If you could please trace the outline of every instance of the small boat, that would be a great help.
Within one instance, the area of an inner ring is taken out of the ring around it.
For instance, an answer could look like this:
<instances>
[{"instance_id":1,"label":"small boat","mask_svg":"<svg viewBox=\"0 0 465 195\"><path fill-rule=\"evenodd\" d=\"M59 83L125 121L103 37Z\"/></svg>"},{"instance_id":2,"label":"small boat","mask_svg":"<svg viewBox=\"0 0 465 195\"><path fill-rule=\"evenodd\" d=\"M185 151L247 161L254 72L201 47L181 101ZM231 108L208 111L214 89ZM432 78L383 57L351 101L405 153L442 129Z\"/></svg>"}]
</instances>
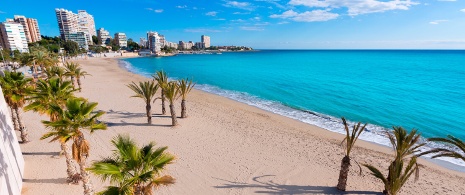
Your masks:
<instances>
[{"instance_id":1,"label":"small boat","mask_svg":"<svg viewBox=\"0 0 465 195\"><path fill-rule=\"evenodd\" d=\"M219 52L217 53L216 54L220 55L218 54L223 54Z\"/></svg>"}]
</instances>

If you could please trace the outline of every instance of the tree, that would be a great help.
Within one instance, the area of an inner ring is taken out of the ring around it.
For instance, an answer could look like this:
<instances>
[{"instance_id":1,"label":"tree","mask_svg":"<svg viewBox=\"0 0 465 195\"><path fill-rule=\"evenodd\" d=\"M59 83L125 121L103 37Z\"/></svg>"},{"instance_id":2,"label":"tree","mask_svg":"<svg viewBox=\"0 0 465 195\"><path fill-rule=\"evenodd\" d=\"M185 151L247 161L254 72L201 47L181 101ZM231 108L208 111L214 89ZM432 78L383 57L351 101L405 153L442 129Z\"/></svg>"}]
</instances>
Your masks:
<instances>
[{"instance_id":1,"label":"tree","mask_svg":"<svg viewBox=\"0 0 465 195\"><path fill-rule=\"evenodd\" d=\"M91 75L86 72L87 71L82 71L82 69L81 68L77 68L76 71L76 78L79 89L79 91L80 93L82 88L81 85L81 77L86 77L84 76Z\"/></svg>"},{"instance_id":2,"label":"tree","mask_svg":"<svg viewBox=\"0 0 465 195\"><path fill-rule=\"evenodd\" d=\"M174 101L179 97L179 93L178 86L176 82L170 82L162 86L166 99L167 98L170 103L169 108L170 106L170 110L172 121L172 126L174 126L178 125L174 104Z\"/></svg>"},{"instance_id":3,"label":"tree","mask_svg":"<svg viewBox=\"0 0 465 195\"><path fill-rule=\"evenodd\" d=\"M164 87L162 87L168 83L168 77L166 73L162 69L161 71L157 71L155 75L152 75L152 76L156 82L157 80L157 85L161 88L161 92L162 108L162 113L163 115L166 114L165 103L165 98Z\"/></svg>"},{"instance_id":4,"label":"tree","mask_svg":"<svg viewBox=\"0 0 465 195\"><path fill-rule=\"evenodd\" d=\"M345 143L345 155L342 160L340 172L337 187L338 190L345 191L346 189L348 174L351 163L350 153L354 146L357 140L361 133L365 130L366 124L362 126L360 122L356 125L353 126L352 131L349 131L349 127L344 117L342 117L342 119L345 131L346 131L346 135L341 144ZM361 173L361 169L360 167L360 171Z\"/></svg>"},{"instance_id":5,"label":"tree","mask_svg":"<svg viewBox=\"0 0 465 195\"><path fill-rule=\"evenodd\" d=\"M465 143L461 140L451 135L448 135L447 138L439 138L441 137L431 138L427 140L435 142L440 142L451 146L454 148L435 148L429 151L422 153L422 155L428 154L431 153L438 153L431 157L433 158L444 157L448 157L452 158L459 159L465 162ZM457 152L457 151L461 151L462 152Z\"/></svg>"},{"instance_id":6,"label":"tree","mask_svg":"<svg viewBox=\"0 0 465 195\"><path fill-rule=\"evenodd\" d=\"M64 42L63 47L67 54L71 56L76 56L79 52L79 47L78 43L70 40L68 40Z\"/></svg>"},{"instance_id":7,"label":"tree","mask_svg":"<svg viewBox=\"0 0 465 195\"><path fill-rule=\"evenodd\" d=\"M167 165L172 163L175 157L166 152L167 147L154 148L155 144L153 142L139 148L134 141L127 136L119 135L111 141L115 149L113 155L104 159L93 163L91 167L88 170L99 177L103 180L109 180L112 186L107 187L105 191L98 193L108 195L112 194L123 195L153 195L152 189L163 185L169 185L174 183L175 179L168 175L161 176L161 173Z\"/></svg>"},{"instance_id":8,"label":"tree","mask_svg":"<svg viewBox=\"0 0 465 195\"><path fill-rule=\"evenodd\" d=\"M75 88L75 79L77 76L77 69L79 68L79 64L72 62L66 62L65 65L66 73L65 71L65 76L70 77L70 78L73 88Z\"/></svg>"},{"instance_id":9,"label":"tree","mask_svg":"<svg viewBox=\"0 0 465 195\"><path fill-rule=\"evenodd\" d=\"M94 112L94 110L99 103L89 102L81 98L71 98L66 101L65 110L58 106L51 107L59 114L59 120L55 121L41 121L47 127L60 130L60 134L63 133L65 138L67 138L62 141L73 140L72 149L72 155L74 160L76 160L80 168L81 179L83 182L84 194L89 195L94 194L92 184L89 178L89 175L86 169L86 162L89 155L90 147L89 143L85 138L82 130L87 129L92 133L96 130L105 130L107 125L97 122L97 119L105 113L102 111Z\"/></svg>"},{"instance_id":10,"label":"tree","mask_svg":"<svg viewBox=\"0 0 465 195\"><path fill-rule=\"evenodd\" d=\"M20 136L23 143L27 143L30 141L28 135L27 130L22 121L21 114L21 110L24 105L26 101L27 96L30 92L31 88L30 86L31 78L25 78L23 74L19 72L14 72L4 71L4 76L0 78L0 84L3 90L4 96L7 103L8 103L15 113L11 113L16 115L16 119L18 122L19 130L21 134Z\"/></svg>"},{"instance_id":11,"label":"tree","mask_svg":"<svg viewBox=\"0 0 465 195\"><path fill-rule=\"evenodd\" d=\"M135 95L131 96L132 97L137 97L143 99L146 104L146 110L147 120L148 124L152 124L152 119L151 106L152 100L156 93L159 87L159 86L154 83L154 81L147 81L143 82L139 82L139 85L133 82L131 84L127 85L131 90L135 92Z\"/></svg>"},{"instance_id":12,"label":"tree","mask_svg":"<svg viewBox=\"0 0 465 195\"><path fill-rule=\"evenodd\" d=\"M59 114L52 107L57 106L64 108L67 100L74 97L73 91L76 91L72 87L70 81L64 81L58 77L54 77L47 80L39 80L34 91L31 92L29 100L31 102L25 107L25 111L32 111L36 112L40 114L45 114L49 116L51 122L58 120ZM59 141L61 149L65 157L67 165L67 182L77 184L80 179L80 177L76 170L71 154L70 150L67 144L68 137L66 137L68 134L68 130L63 128L52 128L49 132L42 136L41 140L51 137L53 137L51 142L55 141Z\"/></svg>"},{"instance_id":13,"label":"tree","mask_svg":"<svg viewBox=\"0 0 465 195\"><path fill-rule=\"evenodd\" d=\"M99 45L102 43L99 44L99 41L97 36L93 35L92 38L93 44L95 45Z\"/></svg>"},{"instance_id":14,"label":"tree","mask_svg":"<svg viewBox=\"0 0 465 195\"><path fill-rule=\"evenodd\" d=\"M417 163L417 158L422 154L419 154L420 150L419 148L425 145L427 143L419 143L420 139L420 134L417 134L417 130L414 129L408 134L406 130L401 127L394 127L394 132L392 133L386 132L387 135L390 141L395 153L395 158L391 163L388 169L388 174L386 178L378 169L373 166L365 164L363 165L366 167L372 172L372 175L379 179L383 182L385 188L382 194L392 195L396 195L400 190L413 173L415 173L415 182L419 176L419 167ZM404 160L408 160L407 166L404 167Z\"/></svg>"},{"instance_id":15,"label":"tree","mask_svg":"<svg viewBox=\"0 0 465 195\"><path fill-rule=\"evenodd\" d=\"M183 79L178 81L178 85L180 96L182 97L181 106L181 118L187 118L186 107L186 100L187 96L192 89L195 85L196 84L192 82L192 80L187 79Z\"/></svg>"},{"instance_id":16,"label":"tree","mask_svg":"<svg viewBox=\"0 0 465 195\"><path fill-rule=\"evenodd\" d=\"M62 80L63 80L66 74L65 73L67 72L65 72L64 68L57 66L53 66L45 69L45 74L46 74L48 79L49 79L53 77L57 77L61 79Z\"/></svg>"}]
</instances>

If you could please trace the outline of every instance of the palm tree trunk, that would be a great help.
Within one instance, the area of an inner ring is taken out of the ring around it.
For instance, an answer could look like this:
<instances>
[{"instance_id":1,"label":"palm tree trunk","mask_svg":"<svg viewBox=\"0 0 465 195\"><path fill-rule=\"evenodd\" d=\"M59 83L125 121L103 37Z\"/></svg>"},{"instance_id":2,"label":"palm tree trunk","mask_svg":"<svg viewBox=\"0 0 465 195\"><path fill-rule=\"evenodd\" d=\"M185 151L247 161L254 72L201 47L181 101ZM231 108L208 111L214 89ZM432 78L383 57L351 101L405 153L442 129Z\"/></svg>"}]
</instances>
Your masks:
<instances>
[{"instance_id":1,"label":"palm tree trunk","mask_svg":"<svg viewBox=\"0 0 465 195\"><path fill-rule=\"evenodd\" d=\"M350 166L350 157L348 156L344 156L344 158L342 159L340 172L337 187L337 189L342 191L346 191L346 187L347 183L348 174Z\"/></svg>"},{"instance_id":2,"label":"palm tree trunk","mask_svg":"<svg viewBox=\"0 0 465 195\"><path fill-rule=\"evenodd\" d=\"M76 76L77 83L79 88L79 92L81 92L81 83L79 75L77 78Z\"/></svg>"},{"instance_id":3,"label":"palm tree trunk","mask_svg":"<svg viewBox=\"0 0 465 195\"><path fill-rule=\"evenodd\" d=\"M173 104L171 102L170 107L170 109L172 121L172 126L174 126L178 125L177 119L176 117L175 108Z\"/></svg>"},{"instance_id":4,"label":"palm tree trunk","mask_svg":"<svg viewBox=\"0 0 465 195\"><path fill-rule=\"evenodd\" d=\"M89 174L86 169L86 162L88 155L88 153L83 154L80 152L79 153L80 157L80 161L78 162L80 169L81 181L82 179L84 191L84 195L94 195L94 191L92 185L92 181L91 183ZM75 140L78 150L80 150L83 146L84 138L82 134Z\"/></svg>"},{"instance_id":5,"label":"palm tree trunk","mask_svg":"<svg viewBox=\"0 0 465 195\"><path fill-rule=\"evenodd\" d=\"M164 90L162 89L161 93L162 107L162 115L165 115L166 114L165 103L165 99Z\"/></svg>"},{"instance_id":6,"label":"palm tree trunk","mask_svg":"<svg viewBox=\"0 0 465 195\"><path fill-rule=\"evenodd\" d=\"M19 108L15 108L17 118L20 132L21 133L20 138L21 136L22 143L26 143L30 142L27 131L26 127L24 126L21 119L20 110Z\"/></svg>"},{"instance_id":7,"label":"palm tree trunk","mask_svg":"<svg viewBox=\"0 0 465 195\"><path fill-rule=\"evenodd\" d=\"M147 120L148 124L152 124L152 118L151 107L150 102L147 102L146 106L146 110Z\"/></svg>"},{"instance_id":8,"label":"palm tree trunk","mask_svg":"<svg viewBox=\"0 0 465 195\"><path fill-rule=\"evenodd\" d=\"M75 88L75 77L74 76L70 76L70 77L72 84L74 90Z\"/></svg>"},{"instance_id":9,"label":"palm tree trunk","mask_svg":"<svg viewBox=\"0 0 465 195\"><path fill-rule=\"evenodd\" d=\"M10 106L10 110L13 124L14 128L15 131L19 131L19 127L18 124L15 110L11 107Z\"/></svg>"},{"instance_id":10,"label":"palm tree trunk","mask_svg":"<svg viewBox=\"0 0 465 195\"><path fill-rule=\"evenodd\" d=\"M70 153L70 150L66 142L60 142L61 148L64 154L66 159L67 169L67 176L68 174L67 182L70 183L74 184L78 184L80 179L80 175L77 173L72 157Z\"/></svg>"},{"instance_id":11,"label":"palm tree trunk","mask_svg":"<svg viewBox=\"0 0 465 195\"><path fill-rule=\"evenodd\" d=\"M187 118L186 109L186 100L183 99L181 102L181 118Z\"/></svg>"}]
</instances>

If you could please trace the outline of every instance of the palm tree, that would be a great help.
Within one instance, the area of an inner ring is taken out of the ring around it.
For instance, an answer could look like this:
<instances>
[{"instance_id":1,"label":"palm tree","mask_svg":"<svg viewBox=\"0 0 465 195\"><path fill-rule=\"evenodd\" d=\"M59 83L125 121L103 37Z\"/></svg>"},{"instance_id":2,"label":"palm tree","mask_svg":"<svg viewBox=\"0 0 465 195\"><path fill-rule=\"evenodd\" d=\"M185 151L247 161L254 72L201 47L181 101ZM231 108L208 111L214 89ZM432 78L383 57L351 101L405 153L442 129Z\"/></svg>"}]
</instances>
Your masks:
<instances>
[{"instance_id":1,"label":"palm tree","mask_svg":"<svg viewBox=\"0 0 465 195\"><path fill-rule=\"evenodd\" d=\"M73 88L75 88L76 69L79 68L79 64L72 62L66 62L65 64L65 68L66 70L65 75L70 78Z\"/></svg>"},{"instance_id":2,"label":"palm tree","mask_svg":"<svg viewBox=\"0 0 465 195\"><path fill-rule=\"evenodd\" d=\"M29 142L27 130L22 121L21 114L21 109L24 105L26 101L26 97L31 89L30 87L30 83L32 79L26 78L19 72L12 72L4 71L4 77L0 77L0 83L4 91L4 97L8 100L6 100L14 111L16 115L16 119L18 123L20 133L22 134L20 136L23 144Z\"/></svg>"},{"instance_id":3,"label":"palm tree","mask_svg":"<svg viewBox=\"0 0 465 195\"><path fill-rule=\"evenodd\" d=\"M338 181L337 188L338 190L345 191L346 189L348 175L349 169L351 164L349 163L351 162L350 153L354 146L357 140L361 133L365 130L366 124L362 126L360 122L356 125L354 125L351 132L349 131L349 127L344 117L342 117L342 119L346 133L346 137L343 139L342 143L346 142L345 149L345 155L341 163L341 168ZM361 166L360 168L360 174L361 172Z\"/></svg>"},{"instance_id":4,"label":"palm tree","mask_svg":"<svg viewBox=\"0 0 465 195\"><path fill-rule=\"evenodd\" d=\"M148 124L152 124L152 119L151 106L152 100L156 93L158 89L158 85L155 84L154 81L147 81L143 82L139 82L139 85L133 82L127 86L136 93L132 96L130 97L137 97L143 99L146 104L146 110L147 120Z\"/></svg>"},{"instance_id":5,"label":"palm tree","mask_svg":"<svg viewBox=\"0 0 465 195\"><path fill-rule=\"evenodd\" d=\"M409 135L406 130L401 127L394 127L394 131L393 134L386 132L387 135L395 152L395 157L388 169L388 174L386 178L378 169L373 166L365 164L363 165L366 167L372 172L372 175L381 180L384 184L385 188L382 194L392 195L396 195L400 190L413 173L415 173L415 182L419 176L419 167L417 163L417 157L421 156L419 148L425 145L427 143L419 143L420 139L420 134L417 134L417 130L412 129ZM404 161L410 158L407 165L404 170Z\"/></svg>"},{"instance_id":6,"label":"palm tree","mask_svg":"<svg viewBox=\"0 0 465 195\"><path fill-rule=\"evenodd\" d=\"M178 81L179 91L180 95L182 99L181 104L181 118L185 118L187 117L186 110L186 99L188 94L192 89L195 85L196 84L192 82L192 80L187 79L183 79Z\"/></svg>"},{"instance_id":7,"label":"palm tree","mask_svg":"<svg viewBox=\"0 0 465 195\"><path fill-rule=\"evenodd\" d=\"M102 111L94 112L94 110L99 103L89 102L81 98L71 98L66 101L65 110L58 106L52 106L52 109L56 110L60 115L59 120L55 121L42 121L45 126L55 129L58 131L66 133L64 141L72 139L73 140L72 149L72 156L78 163L80 168L81 180L83 181L84 193L86 195L94 194L91 182L89 178L89 175L86 169L86 162L89 155L90 147L89 142L86 140L82 131L84 129L90 130L90 134L97 130L105 130L107 125L97 122L97 118L105 113Z\"/></svg>"},{"instance_id":8,"label":"palm tree","mask_svg":"<svg viewBox=\"0 0 465 195\"><path fill-rule=\"evenodd\" d=\"M165 85L163 85L163 88L162 88L166 98L167 98L170 103L169 108L170 106L170 110L172 121L172 126L174 126L178 125L178 124L175 111L174 102L179 96L179 92L177 83L175 82L170 82Z\"/></svg>"},{"instance_id":9,"label":"palm tree","mask_svg":"<svg viewBox=\"0 0 465 195\"><path fill-rule=\"evenodd\" d=\"M71 86L71 81L62 81L59 77L54 77L48 80L39 80L34 91L30 95L28 99L30 101L29 105L24 107L25 111L32 111L47 115L51 118L49 122L53 122L59 119L59 114L52 106L57 106L64 108L67 100L74 97L73 91L75 91ZM59 141L61 149L66 159L67 166L68 182L71 183L77 184L80 177L75 168L74 164L69 147L66 142L70 138L66 137L69 134L67 133L68 129L60 128L51 128L50 132L44 135L41 139L42 140L47 138L53 136L51 142L55 141Z\"/></svg>"},{"instance_id":10,"label":"palm tree","mask_svg":"<svg viewBox=\"0 0 465 195\"><path fill-rule=\"evenodd\" d=\"M83 70L81 68L77 68L76 71L76 78L79 89L79 91L80 93L82 88L81 85L81 79L79 78L84 77L87 75L91 75L89 74L85 71L81 71Z\"/></svg>"},{"instance_id":11,"label":"palm tree","mask_svg":"<svg viewBox=\"0 0 465 195\"><path fill-rule=\"evenodd\" d=\"M151 76L157 81L157 85L161 88L161 92L162 108L162 113L163 115L166 114L165 103L165 98L164 87L162 87L168 83L168 77L166 73L162 69L161 71L157 71L155 75Z\"/></svg>"},{"instance_id":12,"label":"palm tree","mask_svg":"<svg viewBox=\"0 0 465 195\"><path fill-rule=\"evenodd\" d=\"M174 184L174 178L168 175L161 176L161 172L165 169L166 165L171 164L175 157L166 152L167 147L154 148L155 143L150 143L140 148L136 144L136 143L127 136L119 135L111 141L116 150L114 150L113 155L102 160L94 162L88 170L90 171L99 177L104 181L108 179L113 186L110 186L98 194L137 195L153 195L152 188L164 185Z\"/></svg>"},{"instance_id":13,"label":"palm tree","mask_svg":"<svg viewBox=\"0 0 465 195\"><path fill-rule=\"evenodd\" d=\"M57 77L61 79L63 81L64 78L66 74L65 70L61 67L57 66L53 66L45 69L45 73L48 79L49 79L53 77Z\"/></svg>"},{"instance_id":14,"label":"palm tree","mask_svg":"<svg viewBox=\"0 0 465 195\"><path fill-rule=\"evenodd\" d=\"M431 157L433 158L444 157L449 157L459 159L465 162L465 143L461 140L452 136L453 135L448 135L447 138L442 138L436 137L438 138L431 138L427 140L431 141L440 142L453 146L456 150L457 149L462 152L461 153L456 151L452 148L436 148L421 154L437 153L439 153Z\"/></svg>"}]
</instances>

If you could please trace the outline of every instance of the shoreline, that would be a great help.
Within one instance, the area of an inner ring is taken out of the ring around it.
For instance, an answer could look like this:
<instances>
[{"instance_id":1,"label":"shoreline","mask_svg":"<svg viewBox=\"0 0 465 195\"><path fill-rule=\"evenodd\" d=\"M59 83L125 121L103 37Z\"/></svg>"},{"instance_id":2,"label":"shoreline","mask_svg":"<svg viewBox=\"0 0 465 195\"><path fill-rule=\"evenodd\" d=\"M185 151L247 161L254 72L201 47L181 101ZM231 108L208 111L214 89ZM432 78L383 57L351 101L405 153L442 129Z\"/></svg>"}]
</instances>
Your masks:
<instances>
[{"instance_id":1,"label":"shoreline","mask_svg":"<svg viewBox=\"0 0 465 195\"><path fill-rule=\"evenodd\" d=\"M338 133L333 132L232 100L228 98L194 89L188 97L188 118L179 120L180 125L173 128L169 126L171 119L160 114L160 101L156 102L153 106L154 125L147 125L144 115L145 104L138 99L129 97L133 94L125 85L133 81L148 80L143 76L127 71L118 64L118 58L81 60L78 61L84 69L92 75L82 80L84 90L76 95L99 103L97 109L107 112L101 120L108 124L108 130L85 135L91 145L89 163L111 154L110 139L119 134L128 134L141 145L155 140L158 146L169 146L168 151L177 157L176 162L168 166L166 173L176 178L177 182L172 186L160 188L156 194L319 194L339 194L335 187L339 173L340 163L343 156L339 144L344 136ZM44 117L28 111L23 117L33 142L21 145L26 163L23 194L82 194L82 185L67 185L65 180L66 170L64 158L59 156L59 144L37 139L47 131L40 122ZM411 178L399 194L459 194L465 191L465 174L447 169L433 163L420 159L421 168L419 181L415 183ZM368 163L380 168L384 173L393 152L388 148L361 140L355 146L352 157L360 163ZM370 175L366 169L359 175L356 165L349 171L348 190L347 194L371 194L382 191L382 183ZM96 192L109 185L90 175ZM175 104L176 110L180 109L179 100Z\"/></svg>"},{"instance_id":2,"label":"shoreline","mask_svg":"<svg viewBox=\"0 0 465 195\"><path fill-rule=\"evenodd\" d=\"M243 93L239 91L234 91L224 90L215 86L207 85L214 88L218 88L221 92L210 90L205 90L205 88L199 88L198 84L194 89L213 95L215 95L226 98L245 105L254 107L264 111L294 120L305 124L314 126L322 129L326 131L336 133L341 135L345 135L344 132L329 128L322 125L317 125L318 121L316 122L303 121L295 116L290 115L286 115L277 111L273 111L266 107L262 107L259 105L248 102L241 99L235 99L226 95L221 95L227 93ZM386 130L392 130L392 129L380 126L373 124L369 124L367 128L369 132L362 133L360 140L383 147L389 150L391 150L387 136L383 134L378 134ZM448 161L453 159L433 159L424 156L420 158L429 162L444 168L448 170L460 172L465 174L465 165L461 165L454 162ZM338 120L340 119L333 116L318 113L313 111L290 107L280 103L276 106L286 107L292 110L299 112L308 114L317 118L312 120L324 119L331 121ZM125 61L125 57L120 59L117 59L119 67L128 72L142 76L148 78L152 78L143 74L139 73L135 70L124 65L132 66L131 62ZM349 121L351 126L355 123L353 121ZM259 98L262 101L270 101ZM432 148L428 144L426 147ZM368 136L373 139L367 139ZM381 131L377 130L382 127ZM377 136L377 138L373 138L373 136ZM254 98L255 96L248 95ZM421 139L427 139L422 137ZM229 92L222 92L227 91Z\"/></svg>"}]
</instances>

